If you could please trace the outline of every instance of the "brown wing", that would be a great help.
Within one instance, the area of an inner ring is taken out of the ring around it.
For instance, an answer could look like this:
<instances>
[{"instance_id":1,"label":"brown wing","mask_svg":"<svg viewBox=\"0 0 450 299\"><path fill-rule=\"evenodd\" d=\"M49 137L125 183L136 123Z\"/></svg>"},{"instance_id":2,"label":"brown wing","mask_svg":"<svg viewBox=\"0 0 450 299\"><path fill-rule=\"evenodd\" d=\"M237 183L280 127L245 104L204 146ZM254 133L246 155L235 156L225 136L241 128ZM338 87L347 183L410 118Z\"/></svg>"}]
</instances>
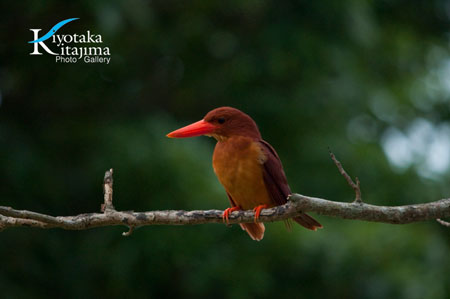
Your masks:
<instances>
[{"instance_id":1,"label":"brown wing","mask_svg":"<svg viewBox=\"0 0 450 299\"><path fill-rule=\"evenodd\" d=\"M291 193L280 159L273 147L263 139L259 141L266 156L266 160L263 165L264 167L263 176L266 187L273 201L277 205L281 205L287 203L287 198ZM322 227L322 225L310 216L304 213L297 217L291 219L308 229L315 230Z\"/></svg>"},{"instance_id":2,"label":"brown wing","mask_svg":"<svg viewBox=\"0 0 450 299\"><path fill-rule=\"evenodd\" d=\"M278 155L275 150L270 144L263 140L259 140L261 145L264 153L266 157L266 159L263 165L264 166L263 175L265 185L275 205L281 205L287 203L287 198L291 193L282 165L281 161Z\"/></svg>"}]
</instances>

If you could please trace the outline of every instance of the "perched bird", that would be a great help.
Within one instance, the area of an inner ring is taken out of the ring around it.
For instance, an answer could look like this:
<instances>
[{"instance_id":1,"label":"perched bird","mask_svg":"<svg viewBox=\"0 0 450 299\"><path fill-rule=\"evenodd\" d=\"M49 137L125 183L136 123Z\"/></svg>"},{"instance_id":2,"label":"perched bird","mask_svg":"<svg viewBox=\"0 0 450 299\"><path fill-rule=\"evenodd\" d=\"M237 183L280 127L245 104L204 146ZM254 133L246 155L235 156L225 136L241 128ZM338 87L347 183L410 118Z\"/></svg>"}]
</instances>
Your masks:
<instances>
[{"instance_id":1,"label":"perched bird","mask_svg":"<svg viewBox=\"0 0 450 299\"><path fill-rule=\"evenodd\" d=\"M171 138L179 138L199 136L204 135L215 138L217 142L213 156L213 169L220 182L224 186L232 207L225 210L223 214L224 221L228 221L229 215L232 211L255 209L255 223L244 223L239 225L247 232L253 240L261 240L264 235L265 227L263 223L257 222L262 209L285 204L291 192L279 156L271 145L263 140L256 124L251 117L237 109L229 107L221 107L211 111L201 120L167 134ZM299 216L292 219L307 229L315 230L323 226L307 214L303 213Z\"/></svg>"}]
</instances>

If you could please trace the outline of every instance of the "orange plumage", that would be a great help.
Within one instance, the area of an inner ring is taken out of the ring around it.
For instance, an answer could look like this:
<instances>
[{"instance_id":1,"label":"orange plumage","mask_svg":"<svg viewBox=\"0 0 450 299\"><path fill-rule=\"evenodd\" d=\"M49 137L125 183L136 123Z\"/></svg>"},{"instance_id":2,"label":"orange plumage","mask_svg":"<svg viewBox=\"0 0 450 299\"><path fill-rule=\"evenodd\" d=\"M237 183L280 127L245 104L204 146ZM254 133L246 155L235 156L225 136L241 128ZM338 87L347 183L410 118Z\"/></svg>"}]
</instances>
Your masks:
<instances>
[{"instance_id":1,"label":"orange plumage","mask_svg":"<svg viewBox=\"0 0 450 299\"><path fill-rule=\"evenodd\" d=\"M214 137L217 141L213 156L213 165L214 171L220 182L224 187L233 208L224 211L224 219L226 220L230 212L240 209L246 210L255 209L255 223L245 223L240 226L255 240L261 240L264 235L265 228L263 223L256 222L261 208L269 208L286 203L288 196L291 192L280 160L274 149L266 141L262 140L260 133L254 121L246 114L234 108L228 107L221 107L211 111L200 121L170 133L166 136L173 138L191 137L205 135ZM308 229L315 230L323 226L305 213L300 216L292 219Z\"/></svg>"}]
</instances>

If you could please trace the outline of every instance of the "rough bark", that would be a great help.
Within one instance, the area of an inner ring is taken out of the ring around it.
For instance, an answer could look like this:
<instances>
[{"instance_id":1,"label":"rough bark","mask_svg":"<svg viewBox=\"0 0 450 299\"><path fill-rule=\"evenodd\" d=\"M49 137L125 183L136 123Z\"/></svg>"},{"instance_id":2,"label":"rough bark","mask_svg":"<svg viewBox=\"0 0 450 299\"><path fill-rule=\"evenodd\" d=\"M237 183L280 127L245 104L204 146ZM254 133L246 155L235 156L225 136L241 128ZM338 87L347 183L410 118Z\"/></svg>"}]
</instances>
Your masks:
<instances>
[{"instance_id":1,"label":"rough bark","mask_svg":"<svg viewBox=\"0 0 450 299\"><path fill-rule=\"evenodd\" d=\"M196 210L192 211L174 210L141 212L125 211L116 211L112 203L113 185L113 170L111 169L105 173L104 182L104 202L101 206L102 213L90 213L73 216L52 216L25 210L16 210L10 207L0 206L0 231L12 227L33 227L46 229L53 228L59 228L69 230L82 230L99 227L120 225L129 227L129 231L122 234L128 237L136 227L151 225L187 225L213 223L223 223L223 210ZM404 224L421 221L436 220L444 226L450 226L450 224L440 218L450 217L450 198L421 204L398 206L377 206L364 203L361 198L360 184L357 178L355 184L335 156L330 152L331 157L350 186L354 189L356 197L354 201L349 203L333 201L296 194L292 194L286 204L269 209L262 210L259 221L264 222L280 221L298 216L301 212L312 212L322 215L348 219L396 224ZM228 224L254 222L254 211L235 211L230 214Z\"/></svg>"}]
</instances>

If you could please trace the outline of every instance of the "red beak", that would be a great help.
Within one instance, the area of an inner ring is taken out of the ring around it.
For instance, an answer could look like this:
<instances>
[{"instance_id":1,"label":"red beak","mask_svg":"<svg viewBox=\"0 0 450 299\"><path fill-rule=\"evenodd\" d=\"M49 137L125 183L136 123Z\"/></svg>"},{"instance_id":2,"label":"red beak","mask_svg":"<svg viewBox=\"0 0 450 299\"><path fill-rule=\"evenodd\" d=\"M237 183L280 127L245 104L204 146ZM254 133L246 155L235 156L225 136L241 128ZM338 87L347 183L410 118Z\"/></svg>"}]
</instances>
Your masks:
<instances>
[{"instance_id":1,"label":"red beak","mask_svg":"<svg viewBox=\"0 0 450 299\"><path fill-rule=\"evenodd\" d=\"M192 137L204 135L213 133L216 128L214 125L203 120L194 123L187 126L183 127L168 134L167 133L167 137L172 138L179 138Z\"/></svg>"}]
</instances>

